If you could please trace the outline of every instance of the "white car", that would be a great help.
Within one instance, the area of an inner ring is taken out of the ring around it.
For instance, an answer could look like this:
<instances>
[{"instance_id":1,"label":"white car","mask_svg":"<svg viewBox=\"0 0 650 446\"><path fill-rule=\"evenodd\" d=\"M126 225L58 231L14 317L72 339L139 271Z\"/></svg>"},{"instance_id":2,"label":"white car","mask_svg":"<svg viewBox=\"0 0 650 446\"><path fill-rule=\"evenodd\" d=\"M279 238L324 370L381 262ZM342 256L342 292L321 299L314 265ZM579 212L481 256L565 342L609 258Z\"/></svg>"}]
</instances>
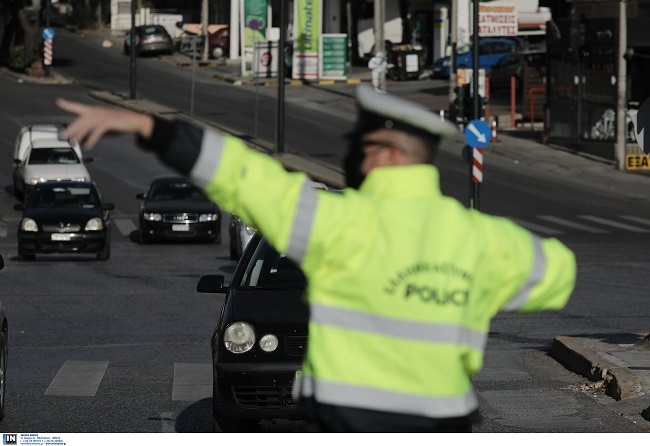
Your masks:
<instances>
[{"instance_id":1,"label":"white car","mask_svg":"<svg viewBox=\"0 0 650 446\"><path fill-rule=\"evenodd\" d=\"M92 162L92 157L83 158L82 150L78 144L59 140L58 135L64 126L56 124L27 125L21 128L16 139L14 150L13 173L14 196L22 200L37 182L64 180L92 181L84 163ZM32 156L33 151L37 152Z\"/></svg>"}]
</instances>

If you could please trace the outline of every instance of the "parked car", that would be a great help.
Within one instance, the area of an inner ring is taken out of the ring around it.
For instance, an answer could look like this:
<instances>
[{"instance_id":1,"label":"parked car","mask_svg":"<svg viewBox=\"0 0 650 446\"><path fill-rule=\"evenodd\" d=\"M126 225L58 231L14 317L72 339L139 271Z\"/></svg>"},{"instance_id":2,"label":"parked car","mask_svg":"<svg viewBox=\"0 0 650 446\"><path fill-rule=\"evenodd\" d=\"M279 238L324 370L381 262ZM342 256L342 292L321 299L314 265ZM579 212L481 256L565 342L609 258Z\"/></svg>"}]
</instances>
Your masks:
<instances>
[{"instance_id":1,"label":"parked car","mask_svg":"<svg viewBox=\"0 0 650 446\"><path fill-rule=\"evenodd\" d=\"M83 157L80 146L67 140L61 140L56 137L49 138L43 137L42 138L32 139L25 149L14 161L13 177L14 187L14 192L17 198L25 200L37 184L49 181L74 181L87 182L92 180L85 164L92 161L91 157Z\"/></svg>"},{"instance_id":2,"label":"parked car","mask_svg":"<svg viewBox=\"0 0 650 446\"><path fill-rule=\"evenodd\" d=\"M174 43L172 38L165 28L161 25L143 25L135 27L135 43L136 55L140 56L148 54L166 54L171 55L174 51ZM130 54L131 36L131 31L128 31L125 35L123 47L124 54Z\"/></svg>"},{"instance_id":3,"label":"parked car","mask_svg":"<svg viewBox=\"0 0 650 446\"><path fill-rule=\"evenodd\" d=\"M229 29L230 28L226 27L208 35L208 50L210 55L215 59L218 59L229 56L230 39L229 41Z\"/></svg>"},{"instance_id":4,"label":"parked car","mask_svg":"<svg viewBox=\"0 0 650 446\"><path fill-rule=\"evenodd\" d=\"M262 419L302 419L304 415L292 399L292 388L307 348L308 307L302 298L306 287L306 280L300 269L289 259L272 248L260 234L256 234L249 243L237 265L229 286L224 286L224 275L209 275L201 277L197 285L197 291L201 293L219 293L227 295L214 330L211 343L213 364L213 423L215 431L240 431L250 428Z\"/></svg>"},{"instance_id":5,"label":"parked car","mask_svg":"<svg viewBox=\"0 0 650 446\"><path fill-rule=\"evenodd\" d=\"M6 383L6 375L8 359L8 323L5 311L1 303L0 304L0 379L0 420L3 420L5 415L5 405ZM0 269L4 268L4 260L0 254Z\"/></svg>"},{"instance_id":6,"label":"parked car","mask_svg":"<svg viewBox=\"0 0 650 446\"><path fill-rule=\"evenodd\" d=\"M543 74L546 69L546 51L524 51L510 54L503 57L494 65L489 74L489 82L491 91L502 89L509 89L511 86L511 79L515 77L516 89L517 93L522 92L524 73L527 66L538 70Z\"/></svg>"},{"instance_id":7,"label":"parked car","mask_svg":"<svg viewBox=\"0 0 650 446\"><path fill-rule=\"evenodd\" d=\"M202 191L183 177L175 176L165 176L154 179L146 192L137 194L136 198L142 200L139 212L139 237L141 243L146 243L156 240L162 241L183 240L214 242L221 243L221 210L214 202L210 201Z\"/></svg>"},{"instance_id":8,"label":"parked car","mask_svg":"<svg viewBox=\"0 0 650 446\"><path fill-rule=\"evenodd\" d=\"M519 40L511 38L485 38L479 40L479 69L485 69L487 73L503 56L523 50L523 47ZM456 61L457 68L473 68L473 47L470 45L458 50ZM434 76L445 77L449 77L450 73L451 58L448 56L435 60L433 66L433 72Z\"/></svg>"},{"instance_id":9,"label":"parked car","mask_svg":"<svg viewBox=\"0 0 650 446\"><path fill-rule=\"evenodd\" d=\"M24 204L15 204L14 209L22 212L22 216L18 229L18 255L21 260L34 260L36 254L60 253L85 253L96 254L97 260L108 260L110 256L110 212L115 206L111 203L104 203L101 196L94 183L88 182L63 181L41 183L36 185L33 191Z\"/></svg>"},{"instance_id":10,"label":"parked car","mask_svg":"<svg viewBox=\"0 0 650 446\"><path fill-rule=\"evenodd\" d=\"M230 255L231 260L238 260L240 259L245 248L256 232L256 229L246 224L238 217L234 215L230 215L229 224Z\"/></svg>"},{"instance_id":11,"label":"parked car","mask_svg":"<svg viewBox=\"0 0 650 446\"><path fill-rule=\"evenodd\" d=\"M13 181L13 191L15 196L22 200L24 193L24 168L32 148L35 141L41 139L58 140L58 133L65 128L65 124L29 124L21 127L15 139L14 147L12 177ZM81 149L79 145L69 141L64 145L68 145L73 148L78 158L86 162L91 162L93 158L89 157L83 158Z\"/></svg>"}]
</instances>

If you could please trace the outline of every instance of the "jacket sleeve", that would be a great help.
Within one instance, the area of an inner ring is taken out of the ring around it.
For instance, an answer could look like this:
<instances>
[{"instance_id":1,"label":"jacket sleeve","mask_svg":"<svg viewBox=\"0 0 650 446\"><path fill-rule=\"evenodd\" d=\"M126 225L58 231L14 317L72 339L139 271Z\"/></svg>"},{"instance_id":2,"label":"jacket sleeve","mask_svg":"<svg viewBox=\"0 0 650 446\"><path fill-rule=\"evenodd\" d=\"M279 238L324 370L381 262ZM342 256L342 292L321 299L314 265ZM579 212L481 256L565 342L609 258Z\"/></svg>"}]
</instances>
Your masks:
<instances>
[{"instance_id":1,"label":"jacket sleeve","mask_svg":"<svg viewBox=\"0 0 650 446\"><path fill-rule=\"evenodd\" d=\"M540 237L506 219L489 217L483 225L487 249L485 255L489 264L486 282L489 283L492 315L500 310L526 312L560 309L566 305L575 286L577 270L575 255L571 250L557 239Z\"/></svg>"},{"instance_id":2,"label":"jacket sleeve","mask_svg":"<svg viewBox=\"0 0 650 446\"><path fill-rule=\"evenodd\" d=\"M147 140L138 139L138 143L145 149L155 152L163 163L186 176L199 187L224 210L239 217L248 224L258 229L279 252L287 252L296 222L301 201L305 202L304 189L306 174L297 172L288 173L279 162L268 156L247 147L243 141L233 136L223 134L207 127L201 127L185 121L166 121L155 117L154 130L151 138ZM312 189L311 205L315 207L316 193Z\"/></svg>"}]
</instances>

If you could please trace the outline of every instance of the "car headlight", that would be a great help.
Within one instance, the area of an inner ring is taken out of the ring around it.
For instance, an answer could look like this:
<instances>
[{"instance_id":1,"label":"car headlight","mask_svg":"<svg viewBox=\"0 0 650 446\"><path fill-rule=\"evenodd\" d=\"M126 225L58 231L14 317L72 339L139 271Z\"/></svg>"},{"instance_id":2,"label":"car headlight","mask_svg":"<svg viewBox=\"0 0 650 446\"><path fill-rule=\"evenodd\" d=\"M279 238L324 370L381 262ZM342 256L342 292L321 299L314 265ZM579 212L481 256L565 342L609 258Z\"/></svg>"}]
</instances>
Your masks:
<instances>
[{"instance_id":1,"label":"car headlight","mask_svg":"<svg viewBox=\"0 0 650 446\"><path fill-rule=\"evenodd\" d=\"M201 214L199 217L199 222L204 222L217 221L218 219L218 214Z\"/></svg>"},{"instance_id":2,"label":"car headlight","mask_svg":"<svg viewBox=\"0 0 650 446\"><path fill-rule=\"evenodd\" d=\"M259 344L261 349L266 352L272 352L276 350L279 344L278 338L272 334L267 334L260 339Z\"/></svg>"},{"instance_id":3,"label":"car headlight","mask_svg":"<svg viewBox=\"0 0 650 446\"><path fill-rule=\"evenodd\" d=\"M76 177L72 178L72 181L84 182L87 181L86 177L80 176L82 177Z\"/></svg>"},{"instance_id":4,"label":"car headlight","mask_svg":"<svg viewBox=\"0 0 650 446\"><path fill-rule=\"evenodd\" d=\"M29 232L36 232L38 231L38 227L36 223L33 219L29 218L25 218L21 221L20 228L21 230Z\"/></svg>"},{"instance_id":5,"label":"car headlight","mask_svg":"<svg viewBox=\"0 0 650 446\"><path fill-rule=\"evenodd\" d=\"M32 177L31 179L30 177L29 183L33 185L46 182L46 179L42 177L36 178L37 177Z\"/></svg>"},{"instance_id":6,"label":"car headlight","mask_svg":"<svg viewBox=\"0 0 650 446\"><path fill-rule=\"evenodd\" d=\"M144 219L148 221L162 221L162 215L159 213L144 213Z\"/></svg>"},{"instance_id":7,"label":"car headlight","mask_svg":"<svg viewBox=\"0 0 650 446\"><path fill-rule=\"evenodd\" d=\"M85 228L86 231L97 231L102 230L104 226L101 218L96 217L89 220L86 225Z\"/></svg>"},{"instance_id":8,"label":"car headlight","mask_svg":"<svg viewBox=\"0 0 650 446\"><path fill-rule=\"evenodd\" d=\"M256 233L256 229L246 225L245 228L245 232L250 236L254 235Z\"/></svg>"},{"instance_id":9,"label":"car headlight","mask_svg":"<svg viewBox=\"0 0 650 446\"><path fill-rule=\"evenodd\" d=\"M236 322L227 327L224 334L224 345L229 352L236 353L244 353L250 350L254 344L255 340L255 335L253 327L249 324L244 322Z\"/></svg>"}]
</instances>

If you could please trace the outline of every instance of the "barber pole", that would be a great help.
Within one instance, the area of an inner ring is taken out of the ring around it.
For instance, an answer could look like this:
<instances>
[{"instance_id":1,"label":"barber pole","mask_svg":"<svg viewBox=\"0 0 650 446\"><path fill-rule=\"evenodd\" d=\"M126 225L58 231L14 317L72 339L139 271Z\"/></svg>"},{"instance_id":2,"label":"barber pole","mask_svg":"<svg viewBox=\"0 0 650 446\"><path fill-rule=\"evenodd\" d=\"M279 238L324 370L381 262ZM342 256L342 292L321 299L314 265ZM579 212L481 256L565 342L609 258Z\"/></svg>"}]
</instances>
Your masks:
<instances>
[{"instance_id":1,"label":"barber pole","mask_svg":"<svg viewBox=\"0 0 650 446\"><path fill-rule=\"evenodd\" d=\"M483 179L483 149L474 147L473 150L473 156L472 177L473 183L482 183Z\"/></svg>"}]
</instances>

